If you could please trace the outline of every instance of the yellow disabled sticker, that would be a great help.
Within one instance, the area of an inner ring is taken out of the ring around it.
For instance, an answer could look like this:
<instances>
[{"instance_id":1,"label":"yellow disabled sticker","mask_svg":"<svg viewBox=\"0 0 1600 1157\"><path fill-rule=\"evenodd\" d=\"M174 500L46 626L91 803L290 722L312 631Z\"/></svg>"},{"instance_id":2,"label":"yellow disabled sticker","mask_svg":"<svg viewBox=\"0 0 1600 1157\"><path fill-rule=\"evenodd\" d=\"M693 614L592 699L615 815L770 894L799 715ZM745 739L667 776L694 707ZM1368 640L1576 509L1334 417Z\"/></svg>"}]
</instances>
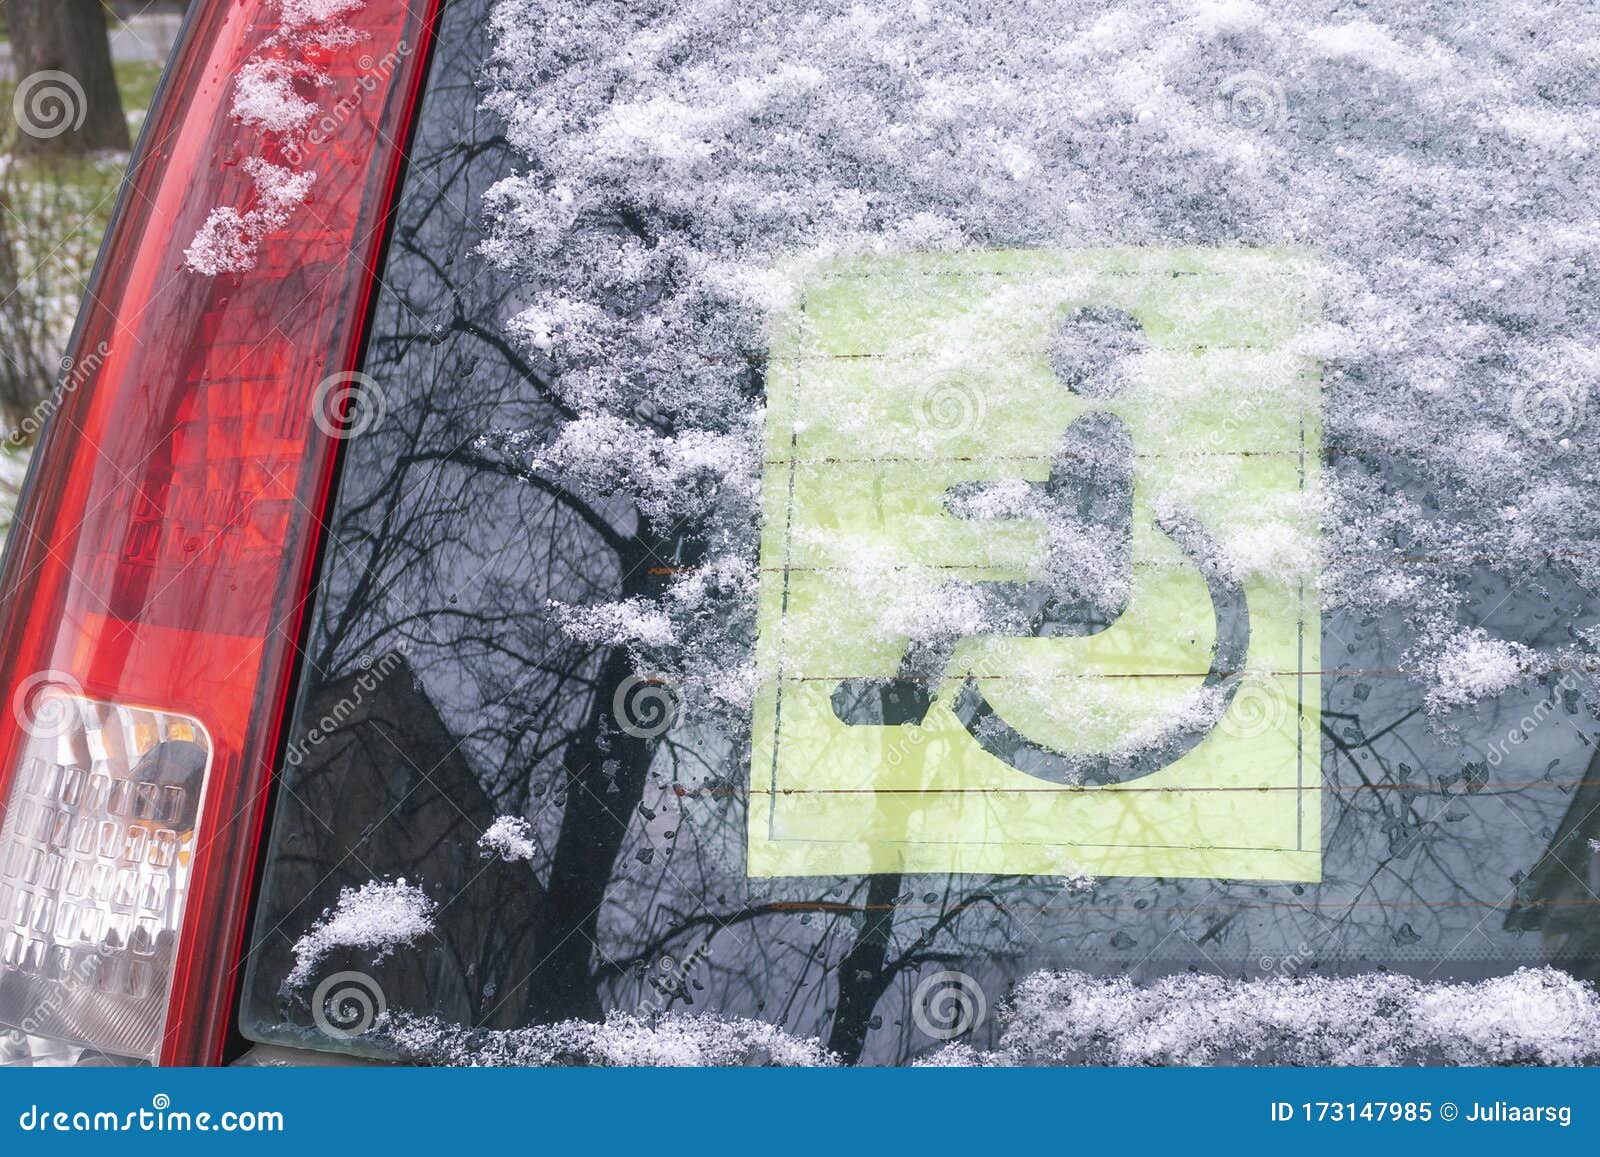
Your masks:
<instances>
[{"instance_id":1,"label":"yellow disabled sticker","mask_svg":"<svg viewBox=\"0 0 1600 1157\"><path fill-rule=\"evenodd\" d=\"M793 308L775 323L769 369L748 871L756 877L906 872L1146 876L1308 881L1320 880L1320 624L1315 593L1320 379L1303 341L1315 318L1310 258L1281 250L1125 248L845 258L805 267Z\"/></svg>"}]
</instances>

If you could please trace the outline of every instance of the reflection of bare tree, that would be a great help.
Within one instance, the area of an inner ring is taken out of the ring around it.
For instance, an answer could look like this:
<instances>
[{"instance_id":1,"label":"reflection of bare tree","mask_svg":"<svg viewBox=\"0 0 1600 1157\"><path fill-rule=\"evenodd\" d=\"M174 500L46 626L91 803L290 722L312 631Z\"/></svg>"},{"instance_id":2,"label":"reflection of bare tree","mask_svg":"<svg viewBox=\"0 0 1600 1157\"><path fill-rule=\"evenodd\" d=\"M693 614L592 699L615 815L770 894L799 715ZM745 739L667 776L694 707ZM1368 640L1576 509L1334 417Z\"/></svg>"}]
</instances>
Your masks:
<instances>
[{"instance_id":1,"label":"reflection of bare tree","mask_svg":"<svg viewBox=\"0 0 1600 1157\"><path fill-rule=\"evenodd\" d=\"M606 714L611 706L602 695L594 697L586 724L567 749L566 803L549 869L547 900L540 914L545 943L553 943L540 968L541 983L529 990L528 1013L533 1020L551 1020L569 1016L596 1019L602 1012L595 981L593 947L599 940L599 917L627 835L630 820L642 798L649 754L647 741L619 734ZM613 649L602 662L600 686L619 686L631 672L626 654Z\"/></svg>"},{"instance_id":2,"label":"reflection of bare tree","mask_svg":"<svg viewBox=\"0 0 1600 1157\"><path fill-rule=\"evenodd\" d=\"M1591 981L1600 980L1600 929L1593 914L1600 899L1600 858L1594 842L1600 837L1600 753L1589 762L1583 781L1572 793L1571 801L1550 840L1549 850L1519 884L1517 901L1505 918L1507 929L1539 931L1545 951L1553 958L1571 962L1568 969Z\"/></svg>"},{"instance_id":3,"label":"reflection of bare tree","mask_svg":"<svg viewBox=\"0 0 1600 1157\"><path fill-rule=\"evenodd\" d=\"M459 85L433 84L366 369L390 396L385 425L350 446L310 655L303 727L341 701L364 660L403 648L410 666L382 688L381 708L349 719L286 776L262 921L278 930L259 946L253 997L280 1018L294 1013L276 991L290 940L347 884L410 873L438 895L441 950L418 976L398 958L385 968L396 1000L483 1026L590 1016L637 998L640 972L666 953L684 956L705 942L717 1008L761 1012L814 1032L832 1021L832 1040L852 1057L860 1051L881 996L895 978L924 961L949 958L930 946L962 917L960 907L910 919L916 930L894 942L899 877L781 888L757 897L742 879L742 750L711 733L656 742L626 734L612 716L612 693L632 672L622 650L588 654L561 636L545 612L549 597L580 603L658 593L662 573L695 565L701 552L688 527L657 534L622 503L595 502L518 465L482 435L497 429L545 429L567 413L543 372L507 343L496 322L508 309L508 287L470 255L478 240L476 194L510 166L498 137L459 132L475 120L474 60L449 60L450 46L474 42L445 32L438 68L455 72ZM532 818L543 855L528 867L478 863L476 835L501 812ZM450 20L470 19L474 4L454 5Z\"/></svg>"},{"instance_id":4,"label":"reflection of bare tree","mask_svg":"<svg viewBox=\"0 0 1600 1157\"><path fill-rule=\"evenodd\" d=\"M307 738L293 750L293 793L280 809L295 827L295 838L280 843L273 864L277 887L268 894L259 918L270 931L265 951L279 957L327 904L330 869L344 883L373 878L377 864L402 865L405 874L451 888L458 900L457 918L443 922L424 966L403 957L388 963L383 979L391 999L420 1000L473 1024L487 1014L486 985L492 988L527 951L542 890L517 866L483 859L476 846L477 837L496 812L402 657L389 653L367 671L329 683L309 701ZM283 970L268 967L253 973L254 997L288 1015L304 1007L302 994L280 990ZM328 972L362 962L329 962ZM393 758L396 748L407 753L403 761Z\"/></svg>"},{"instance_id":5,"label":"reflection of bare tree","mask_svg":"<svg viewBox=\"0 0 1600 1157\"><path fill-rule=\"evenodd\" d=\"M1482 960L1538 958L1492 917L1543 853L1570 800L1543 766L1597 730L1590 719L1553 725L1490 776L1482 750L1510 721L1489 709L1451 738L1430 731L1406 682L1388 675L1326 677L1322 752L1310 754L1310 776L1323 781L1324 881L1304 886L1223 880L1113 879L1075 890L1054 879L896 875L750 880L744 866L748 740L691 717L659 740L628 735L613 717L613 692L632 672L624 652L578 647L552 621L547 602L588 603L658 595L664 574L698 564L704 548L690 525L655 532L624 502L577 493L503 452L494 431L546 431L567 414L546 373L507 342L499 323L519 305L517 290L479 258L481 193L516 162L476 103L483 0L449 5L365 367L388 396L385 422L349 445L307 656L300 732L331 710L367 662L403 650L408 662L373 702L283 777L245 1019L258 1032L286 1021L309 1024L305 1008L277 993L293 940L345 885L405 874L439 902L436 941L383 965L391 1005L471 1026L500 1027L640 1007L683 1007L759 1017L823 1039L848 1059L899 1060L927 1048L906 1006L924 968L967 970L997 1003L1016 976L1046 965L1145 974L1187 967L1220 970L1369 966L1380 960L1423 971L1468 943ZM477 835L502 813L528 817L541 849L531 864L501 864L478 854ZM1331 663L1352 670L1396 667L1369 625L1329 621ZM664 995L646 982L664 956L684 961L703 949L704 965Z\"/></svg>"}]
</instances>

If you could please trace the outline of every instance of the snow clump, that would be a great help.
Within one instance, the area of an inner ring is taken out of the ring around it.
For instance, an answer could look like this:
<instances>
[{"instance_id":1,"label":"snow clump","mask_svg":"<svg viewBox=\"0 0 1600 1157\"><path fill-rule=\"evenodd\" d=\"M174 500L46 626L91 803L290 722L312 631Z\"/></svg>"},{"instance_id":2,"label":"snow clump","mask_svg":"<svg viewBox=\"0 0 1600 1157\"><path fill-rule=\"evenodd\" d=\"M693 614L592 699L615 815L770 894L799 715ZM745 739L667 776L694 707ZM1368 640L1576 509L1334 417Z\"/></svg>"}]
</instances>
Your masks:
<instances>
[{"instance_id":1,"label":"snow clump","mask_svg":"<svg viewBox=\"0 0 1600 1157\"><path fill-rule=\"evenodd\" d=\"M946 1046L929 1063L952 1065L1205 1065L1223 1062L1307 1065L1500 1064L1573 1065L1600 1061L1600 998L1593 986L1547 966L1475 983L1432 983L1394 974L1239 980L1210 975L1178 974L1142 986L1126 977L1096 977L1080 972L1038 972L1022 981L1001 1017L1004 1026L996 1049L985 1053L965 1045Z\"/></svg>"},{"instance_id":2,"label":"snow clump","mask_svg":"<svg viewBox=\"0 0 1600 1157\"><path fill-rule=\"evenodd\" d=\"M410 944L433 930L434 903L422 890L401 878L392 882L372 881L358 888L344 887L335 906L324 913L292 948L297 962L285 981L286 987L299 987L311 980L317 966L329 955L339 949L360 949L375 953L375 960L383 960L397 947Z\"/></svg>"},{"instance_id":3,"label":"snow clump","mask_svg":"<svg viewBox=\"0 0 1600 1157\"><path fill-rule=\"evenodd\" d=\"M495 856L506 862L531 861L539 849L532 835L530 822L524 818L508 815L497 817L479 839L478 846L484 856Z\"/></svg>"}]
</instances>

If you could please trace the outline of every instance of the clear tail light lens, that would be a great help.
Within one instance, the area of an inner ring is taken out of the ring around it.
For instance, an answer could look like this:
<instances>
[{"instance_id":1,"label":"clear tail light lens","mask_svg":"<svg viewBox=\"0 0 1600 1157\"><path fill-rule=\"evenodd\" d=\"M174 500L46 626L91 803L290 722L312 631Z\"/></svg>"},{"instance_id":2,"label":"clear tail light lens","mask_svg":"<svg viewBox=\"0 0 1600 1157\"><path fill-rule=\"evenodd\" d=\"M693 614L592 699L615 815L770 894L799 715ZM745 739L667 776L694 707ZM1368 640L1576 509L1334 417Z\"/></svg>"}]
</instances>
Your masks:
<instances>
[{"instance_id":1,"label":"clear tail light lens","mask_svg":"<svg viewBox=\"0 0 1600 1157\"><path fill-rule=\"evenodd\" d=\"M212 752L209 736L191 717L94 701L58 688L45 688L22 709L26 740L0 832L0 1021L24 1036L67 1041L110 1055L153 1060L157 1055L183 918Z\"/></svg>"},{"instance_id":2,"label":"clear tail light lens","mask_svg":"<svg viewBox=\"0 0 1600 1157\"><path fill-rule=\"evenodd\" d=\"M194 6L133 160L7 550L0 591L0 1064L95 1053L172 1064L211 1064L222 1058L268 785L340 440L351 432L351 386L439 0L221 0Z\"/></svg>"}]
</instances>

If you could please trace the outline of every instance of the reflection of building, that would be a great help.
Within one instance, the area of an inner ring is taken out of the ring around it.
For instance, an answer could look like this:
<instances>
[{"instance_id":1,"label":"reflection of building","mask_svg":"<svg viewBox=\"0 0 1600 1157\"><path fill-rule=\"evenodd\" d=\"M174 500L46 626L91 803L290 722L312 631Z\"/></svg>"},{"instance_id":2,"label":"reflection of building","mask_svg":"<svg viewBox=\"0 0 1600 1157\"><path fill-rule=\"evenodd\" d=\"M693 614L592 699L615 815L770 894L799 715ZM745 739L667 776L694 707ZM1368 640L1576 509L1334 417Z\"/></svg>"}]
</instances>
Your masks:
<instances>
[{"instance_id":1,"label":"reflection of building","mask_svg":"<svg viewBox=\"0 0 1600 1157\"><path fill-rule=\"evenodd\" d=\"M1600 854L1589 842L1600 838L1600 752L1591 761L1544 855L1517 888L1517 898L1505 920L1508 931L1539 931L1546 957L1573 974L1589 980L1600 979Z\"/></svg>"},{"instance_id":2,"label":"reflection of building","mask_svg":"<svg viewBox=\"0 0 1600 1157\"><path fill-rule=\"evenodd\" d=\"M317 980L347 968L367 972L379 982L389 1008L436 1014L450 1021L490 1028L514 1026L526 1007L525 975L541 887L530 865L483 857L477 839L496 817L497 811L404 657L390 653L370 669L320 688L305 705L292 735L274 825L271 865L262 885L257 940L246 1009L278 1009L278 1022L310 1027L309 995ZM294 964L291 946L338 897L341 888L401 877L423 888L439 905L434 933L376 965L368 952L333 953L320 966L306 992L281 992L279 986ZM256 1024L261 1035L276 1035L271 1024Z\"/></svg>"}]
</instances>

